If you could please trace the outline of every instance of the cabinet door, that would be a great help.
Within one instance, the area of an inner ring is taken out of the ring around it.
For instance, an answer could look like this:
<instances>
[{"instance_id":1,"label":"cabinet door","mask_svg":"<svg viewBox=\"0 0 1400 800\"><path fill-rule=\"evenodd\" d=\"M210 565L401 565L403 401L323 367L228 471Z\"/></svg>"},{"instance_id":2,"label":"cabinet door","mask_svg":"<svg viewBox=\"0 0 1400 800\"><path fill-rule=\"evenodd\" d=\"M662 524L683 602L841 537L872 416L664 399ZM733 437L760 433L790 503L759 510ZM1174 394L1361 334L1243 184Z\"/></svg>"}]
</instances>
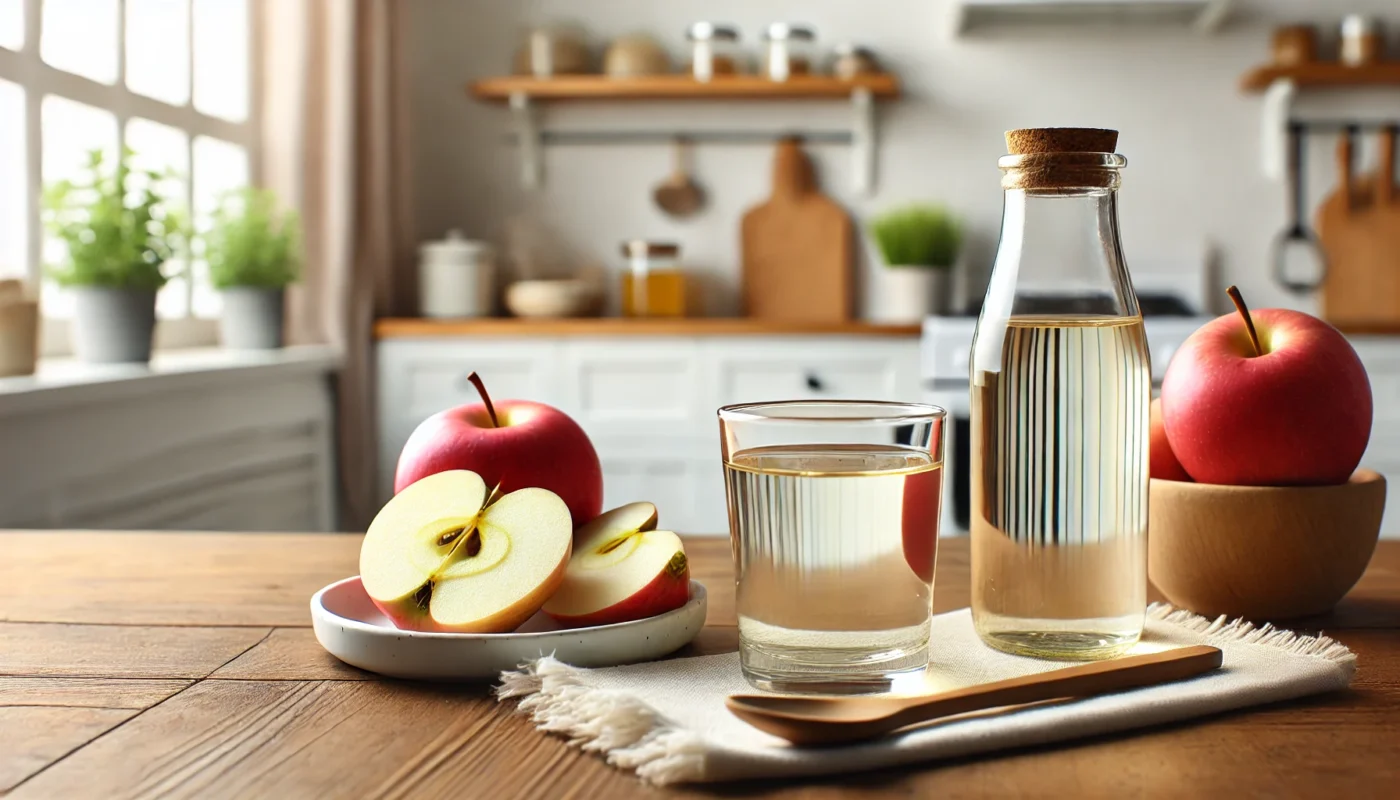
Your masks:
<instances>
[{"instance_id":1,"label":"cabinet door","mask_svg":"<svg viewBox=\"0 0 1400 800\"><path fill-rule=\"evenodd\" d=\"M1362 464L1383 474L1392 486L1400 477L1400 341L1393 337L1349 337L1367 370L1372 390L1374 415L1371 436ZM1382 538L1400 538L1400 492L1387 492L1385 515L1382 521Z\"/></svg>"},{"instance_id":2,"label":"cabinet door","mask_svg":"<svg viewBox=\"0 0 1400 800\"><path fill-rule=\"evenodd\" d=\"M559 346L550 339L489 340L472 337L455 337L432 340L389 340L377 345L378 371L380 470L384 498L391 490L398 455L413 430L424 419L440 411L464 404L480 402L479 393L466 378L474 371L480 374L495 403L510 399L526 399L559 407L572 415L555 374Z\"/></svg>"},{"instance_id":3,"label":"cabinet door","mask_svg":"<svg viewBox=\"0 0 1400 800\"><path fill-rule=\"evenodd\" d=\"M840 399L917 401L918 344L916 339L875 339L856 341L835 337L806 337L799 339L733 340L719 339L710 342L707 363L714 370L713 385L717 388L719 404L766 401Z\"/></svg>"},{"instance_id":4,"label":"cabinet door","mask_svg":"<svg viewBox=\"0 0 1400 800\"><path fill-rule=\"evenodd\" d=\"M660 337L640 340L615 337L566 341L563 345L564 378L575 418L591 436L598 438L645 435L682 438L696 435L697 428L714 410L706 409L700 389L700 373L695 340L682 337Z\"/></svg>"}]
</instances>

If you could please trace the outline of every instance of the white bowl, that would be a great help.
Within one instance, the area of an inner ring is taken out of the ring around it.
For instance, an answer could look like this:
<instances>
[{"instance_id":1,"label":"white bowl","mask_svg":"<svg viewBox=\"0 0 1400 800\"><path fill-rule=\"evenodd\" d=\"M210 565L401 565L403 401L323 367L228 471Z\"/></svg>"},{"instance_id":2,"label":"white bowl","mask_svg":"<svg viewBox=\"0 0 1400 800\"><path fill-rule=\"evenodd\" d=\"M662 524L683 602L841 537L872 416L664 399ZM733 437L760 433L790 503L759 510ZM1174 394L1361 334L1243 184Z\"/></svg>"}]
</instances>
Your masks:
<instances>
[{"instance_id":1,"label":"white bowl","mask_svg":"<svg viewBox=\"0 0 1400 800\"><path fill-rule=\"evenodd\" d=\"M658 659L688 644L703 628L707 608L706 591L700 583L691 580L689 601L685 606L657 616L629 622L564 630L542 613L537 614L514 632L499 634L426 633L398 629L372 604L358 576L335 582L315 593L310 604L314 632L321 645L338 659L362 669L395 678L441 681L495 680L503 672L549 654L572 666L601 667Z\"/></svg>"},{"instance_id":2,"label":"white bowl","mask_svg":"<svg viewBox=\"0 0 1400 800\"><path fill-rule=\"evenodd\" d=\"M531 280L517 281L506 288L505 303L509 311L516 316L531 318L560 318L589 316L597 313L601 297L595 284L583 280L568 279L564 280Z\"/></svg>"}]
</instances>

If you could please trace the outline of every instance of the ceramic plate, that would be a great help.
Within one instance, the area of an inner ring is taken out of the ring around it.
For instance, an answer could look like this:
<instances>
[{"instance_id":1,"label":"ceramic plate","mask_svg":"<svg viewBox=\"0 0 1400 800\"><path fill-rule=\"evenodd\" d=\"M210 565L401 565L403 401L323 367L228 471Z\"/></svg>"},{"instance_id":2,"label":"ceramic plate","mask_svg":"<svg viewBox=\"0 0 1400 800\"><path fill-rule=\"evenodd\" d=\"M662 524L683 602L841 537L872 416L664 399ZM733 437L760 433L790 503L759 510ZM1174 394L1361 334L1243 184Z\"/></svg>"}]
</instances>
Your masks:
<instances>
[{"instance_id":1,"label":"ceramic plate","mask_svg":"<svg viewBox=\"0 0 1400 800\"><path fill-rule=\"evenodd\" d=\"M331 584L315 594L310 603L314 631L319 642L332 655L353 666L394 678L448 681L495 679L504 671L514 669L528 661L551 654L563 662L580 667L600 667L651 660L667 655L689 643L703 627L706 615L706 591L699 582L690 582L690 599L685 606L652 618L602 626L564 630L540 612L514 632L501 634L424 633L397 629L371 602L358 576Z\"/></svg>"}]
</instances>

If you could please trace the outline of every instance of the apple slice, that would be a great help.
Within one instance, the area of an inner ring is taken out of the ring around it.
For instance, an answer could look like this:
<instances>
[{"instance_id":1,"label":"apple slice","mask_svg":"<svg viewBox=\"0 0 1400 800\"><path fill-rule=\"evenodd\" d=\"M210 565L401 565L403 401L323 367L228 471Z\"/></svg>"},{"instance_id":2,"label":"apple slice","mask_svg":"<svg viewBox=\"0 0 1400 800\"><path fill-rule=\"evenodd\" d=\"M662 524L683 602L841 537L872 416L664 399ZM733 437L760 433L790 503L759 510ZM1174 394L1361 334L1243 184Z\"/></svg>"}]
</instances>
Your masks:
<instances>
[{"instance_id":1,"label":"apple slice","mask_svg":"<svg viewBox=\"0 0 1400 800\"><path fill-rule=\"evenodd\" d=\"M400 628L424 631L490 633L512 631L536 612L563 581L572 546L572 523L566 504L554 493L544 489L528 488L497 497L474 471L452 470L424 477L395 495L376 516L366 533L360 556L360 572L364 588L376 606Z\"/></svg>"},{"instance_id":2,"label":"apple slice","mask_svg":"<svg viewBox=\"0 0 1400 800\"><path fill-rule=\"evenodd\" d=\"M543 611L561 624L570 627L611 624L650 617L682 606L689 600L689 567L680 538L673 532L656 530L657 512L652 503L632 503L605 513L576 532L574 553L569 562L563 583L544 605Z\"/></svg>"}]
</instances>

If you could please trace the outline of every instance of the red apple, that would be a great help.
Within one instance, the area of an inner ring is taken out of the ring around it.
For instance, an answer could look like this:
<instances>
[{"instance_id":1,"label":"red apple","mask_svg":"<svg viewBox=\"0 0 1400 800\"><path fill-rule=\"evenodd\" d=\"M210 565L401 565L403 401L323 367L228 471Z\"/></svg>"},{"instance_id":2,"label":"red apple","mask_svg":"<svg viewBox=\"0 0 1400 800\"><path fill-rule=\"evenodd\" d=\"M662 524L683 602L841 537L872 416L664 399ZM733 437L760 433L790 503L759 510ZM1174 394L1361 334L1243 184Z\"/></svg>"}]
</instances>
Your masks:
<instances>
[{"instance_id":1,"label":"red apple","mask_svg":"<svg viewBox=\"0 0 1400 800\"><path fill-rule=\"evenodd\" d=\"M640 502L626 505L605 513L576 532L574 550L562 584L542 607L545 613L567 627L611 624L654 616L684 606L689 597L689 565L680 538L673 532L656 530L657 512L651 503Z\"/></svg>"},{"instance_id":2,"label":"red apple","mask_svg":"<svg viewBox=\"0 0 1400 800\"><path fill-rule=\"evenodd\" d=\"M603 483L601 465L593 445L581 427L563 412L544 404L512 399L494 405L476 372L469 376L484 402L456 407L429 417L417 427L402 450L397 467L395 493L429 475L451 470L468 470L478 473L490 487L498 485L504 494L528 487L548 489L563 498L576 527L596 518L602 509Z\"/></svg>"},{"instance_id":3,"label":"red apple","mask_svg":"<svg viewBox=\"0 0 1400 800\"><path fill-rule=\"evenodd\" d=\"M1151 478L1175 481L1192 481L1191 477L1182 466L1172 450L1166 435L1161 408L1161 398L1157 398L1150 403L1149 474Z\"/></svg>"},{"instance_id":4,"label":"red apple","mask_svg":"<svg viewBox=\"0 0 1400 800\"><path fill-rule=\"evenodd\" d=\"M1220 317L1199 328L1177 351L1166 373L1161 393L1163 418L1170 447L1191 477L1201 483L1259 486L1344 484L1358 465L1367 445L1372 422L1372 395L1364 366L1344 336L1330 325L1302 312L1268 308L1250 314L1234 286L1229 291L1240 313Z\"/></svg>"}]
</instances>

